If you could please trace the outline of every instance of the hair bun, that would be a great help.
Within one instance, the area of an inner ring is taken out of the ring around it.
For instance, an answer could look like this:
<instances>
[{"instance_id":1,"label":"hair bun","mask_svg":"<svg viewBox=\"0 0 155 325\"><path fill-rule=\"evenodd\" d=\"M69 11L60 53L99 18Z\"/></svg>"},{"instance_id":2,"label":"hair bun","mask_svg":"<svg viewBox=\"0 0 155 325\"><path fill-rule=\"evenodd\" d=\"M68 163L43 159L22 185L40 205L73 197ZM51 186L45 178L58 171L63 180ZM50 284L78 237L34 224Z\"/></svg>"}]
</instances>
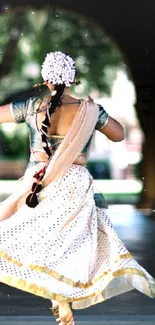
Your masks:
<instances>
[{"instance_id":1,"label":"hair bun","mask_svg":"<svg viewBox=\"0 0 155 325\"><path fill-rule=\"evenodd\" d=\"M54 52L51 52L47 54L44 61L42 65L41 73L44 81L48 81L55 85L65 84L66 87L70 87L72 82L74 82L75 78L76 71L75 67L75 63L71 57L67 54L58 51Z\"/></svg>"}]
</instances>

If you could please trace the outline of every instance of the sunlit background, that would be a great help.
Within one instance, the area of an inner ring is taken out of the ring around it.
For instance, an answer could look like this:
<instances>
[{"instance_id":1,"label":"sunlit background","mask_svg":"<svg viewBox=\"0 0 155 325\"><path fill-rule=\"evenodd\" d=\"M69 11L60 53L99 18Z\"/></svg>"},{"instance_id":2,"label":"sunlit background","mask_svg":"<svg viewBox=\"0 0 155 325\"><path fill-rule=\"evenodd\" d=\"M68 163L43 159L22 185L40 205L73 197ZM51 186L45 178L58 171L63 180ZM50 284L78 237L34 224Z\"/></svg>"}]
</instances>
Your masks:
<instances>
[{"instance_id":1,"label":"sunlit background","mask_svg":"<svg viewBox=\"0 0 155 325\"><path fill-rule=\"evenodd\" d=\"M124 126L126 136L124 140L118 143L108 140L103 134L96 132L92 149L88 163L88 167L95 180L95 187L106 194L117 192L118 195L129 194L134 195L140 192L142 185L142 180L139 179L139 165L142 158L141 153L141 148L143 139L143 135L137 119L134 106L136 101L136 97L134 85L128 67L122 54L116 45L95 23L75 13L50 7L40 10L31 9L11 11L6 7L5 14L1 15L0 20L1 31L0 36L0 99L1 103L7 103L17 98L27 98L32 95L42 96L47 92L41 87L36 94L31 85L41 81L40 68L45 56L47 52L58 50L67 52L74 58L78 72L77 77L81 82L78 86L74 87L72 91L73 95L79 98L91 95L95 102L102 104L107 112ZM0 134L1 138L0 143L0 176L1 180L6 179L9 181L15 180L22 176L28 160L29 155L28 142L28 129L26 125L17 125L13 123L6 123L0 126Z\"/></svg>"}]
</instances>

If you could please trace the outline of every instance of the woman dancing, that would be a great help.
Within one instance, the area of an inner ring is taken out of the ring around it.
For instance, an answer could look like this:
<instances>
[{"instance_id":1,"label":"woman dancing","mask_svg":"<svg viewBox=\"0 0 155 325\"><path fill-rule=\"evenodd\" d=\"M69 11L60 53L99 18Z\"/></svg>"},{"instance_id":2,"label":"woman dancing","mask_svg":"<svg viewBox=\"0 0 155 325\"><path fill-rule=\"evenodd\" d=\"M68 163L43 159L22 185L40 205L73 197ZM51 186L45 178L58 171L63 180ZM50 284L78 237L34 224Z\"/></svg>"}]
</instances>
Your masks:
<instances>
[{"instance_id":1,"label":"woman dancing","mask_svg":"<svg viewBox=\"0 0 155 325\"><path fill-rule=\"evenodd\" d=\"M93 179L86 167L90 147L95 129L107 136L111 141L120 141L124 139L124 131L120 123L108 115L102 106L98 105L91 100L79 100L70 96L67 91L76 80L76 71L73 59L64 53L58 51L47 54L41 70L44 83L49 89L50 95L45 98L32 97L27 100L13 102L0 107L0 123L7 122L26 123L30 130L30 160L18 191L2 202L0 209L0 281L6 284L42 297L52 301L52 310L57 322L63 325L75 325L72 309L82 309L98 303L116 295L135 289L151 297L155 297L155 281L147 271L136 262L117 235L107 215L106 209L96 203L94 198Z\"/></svg>"}]
</instances>

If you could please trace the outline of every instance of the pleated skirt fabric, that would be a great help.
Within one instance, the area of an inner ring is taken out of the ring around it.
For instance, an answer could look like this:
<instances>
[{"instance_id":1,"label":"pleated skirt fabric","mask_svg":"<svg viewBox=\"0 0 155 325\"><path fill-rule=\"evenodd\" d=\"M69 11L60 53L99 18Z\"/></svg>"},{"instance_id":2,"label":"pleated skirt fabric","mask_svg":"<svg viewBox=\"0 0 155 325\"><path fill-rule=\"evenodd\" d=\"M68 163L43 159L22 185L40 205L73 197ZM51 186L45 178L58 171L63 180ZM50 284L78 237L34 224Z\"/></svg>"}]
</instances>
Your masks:
<instances>
[{"instance_id":1,"label":"pleated skirt fabric","mask_svg":"<svg viewBox=\"0 0 155 325\"><path fill-rule=\"evenodd\" d=\"M155 280L143 267L139 265L119 238L108 216L106 209L95 206L94 195L93 180L91 175L85 167L77 165L71 165L65 173L58 180L53 182L41 191L39 195L39 205L35 208L30 208L25 204L9 219L5 220L0 223L0 281L6 284L47 299L59 300L65 300L72 303L72 309L81 309L106 300L112 297L131 290L136 289L152 298L155 296ZM32 167L25 173L25 179L36 172L36 167ZM38 164L37 169L41 168L43 164Z\"/></svg>"}]
</instances>

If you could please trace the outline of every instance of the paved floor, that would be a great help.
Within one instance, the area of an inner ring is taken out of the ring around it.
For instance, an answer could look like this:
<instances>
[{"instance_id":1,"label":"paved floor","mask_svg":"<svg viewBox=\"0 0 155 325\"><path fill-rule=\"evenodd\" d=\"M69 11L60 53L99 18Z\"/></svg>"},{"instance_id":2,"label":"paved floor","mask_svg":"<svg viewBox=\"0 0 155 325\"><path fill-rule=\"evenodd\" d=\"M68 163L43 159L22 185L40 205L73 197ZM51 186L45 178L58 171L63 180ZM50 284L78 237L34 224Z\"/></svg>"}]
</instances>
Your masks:
<instances>
[{"instance_id":1,"label":"paved floor","mask_svg":"<svg viewBox=\"0 0 155 325\"><path fill-rule=\"evenodd\" d=\"M110 325L142 325L140 324L147 325L154 325L155 323L155 318L150 317L144 318L131 317L128 321L126 317L122 318L117 316L117 320L110 317L108 317L104 318L104 317L97 319L94 317L89 317L89 316L85 318L76 317L76 325L93 325L97 323L99 325L105 325L109 324ZM17 318L17 317L10 319L10 316L9 318L3 317L0 318L0 325L20 325L43 325L41 324L50 325L56 325L56 323L46 316L47 317L23 317Z\"/></svg>"},{"instance_id":2,"label":"paved floor","mask_svg":"<svg viewBox=\"0 0 155 325\"><path fill-rule=\"evenodd\" d=\"M147 269L150 274L155 277L155 217L150 217L140 212L137 212L133 206L126 205L124 206L111 205L109 208L109 216L119 236L124 242L128 249L142 266ZM89 324L94 324L97 320L102 324L118 325L119 324L126 325L133 324L138 325L142 323L149 325L155 324L155 299L151 299L134 290L128 293L120 295L90 308L83 310L75 311L75 315L77 318L79 324ZM30 324L49 324L53 325L52 320L49 301L21 291L1 284L0 291L0 324L4 324L8 325L17 323L17 322L23 325ZM22 316L32 316L26 320L23 318L18 318ZM7 315L7 319L3 317ZM40 318L44 315L44 319Z\"/></svg>"},{"instance_id":3,"label":"paved floor","mask_svg":"<svg viewBox=\"0 0 155 325\"><path fill-rule=\"evenodd\" d=\"M92 316L77 316L76 319L76 325L93 325L97 323L99 325L108 325L106 324L113 325L142 325L140 324L147 325L154 325L155 323L155 317L150 316L144 317L137 316L123 317L119 316L115 317L110 316L104 317L105 316L100 317ZM13 317L9 316L11 317L0 317L0 325L20 325L43 325L41 324L50 325L56 325L55 321L52 320L51 317L45 316L37 317Z\"/></svg>"}]
</instances>

